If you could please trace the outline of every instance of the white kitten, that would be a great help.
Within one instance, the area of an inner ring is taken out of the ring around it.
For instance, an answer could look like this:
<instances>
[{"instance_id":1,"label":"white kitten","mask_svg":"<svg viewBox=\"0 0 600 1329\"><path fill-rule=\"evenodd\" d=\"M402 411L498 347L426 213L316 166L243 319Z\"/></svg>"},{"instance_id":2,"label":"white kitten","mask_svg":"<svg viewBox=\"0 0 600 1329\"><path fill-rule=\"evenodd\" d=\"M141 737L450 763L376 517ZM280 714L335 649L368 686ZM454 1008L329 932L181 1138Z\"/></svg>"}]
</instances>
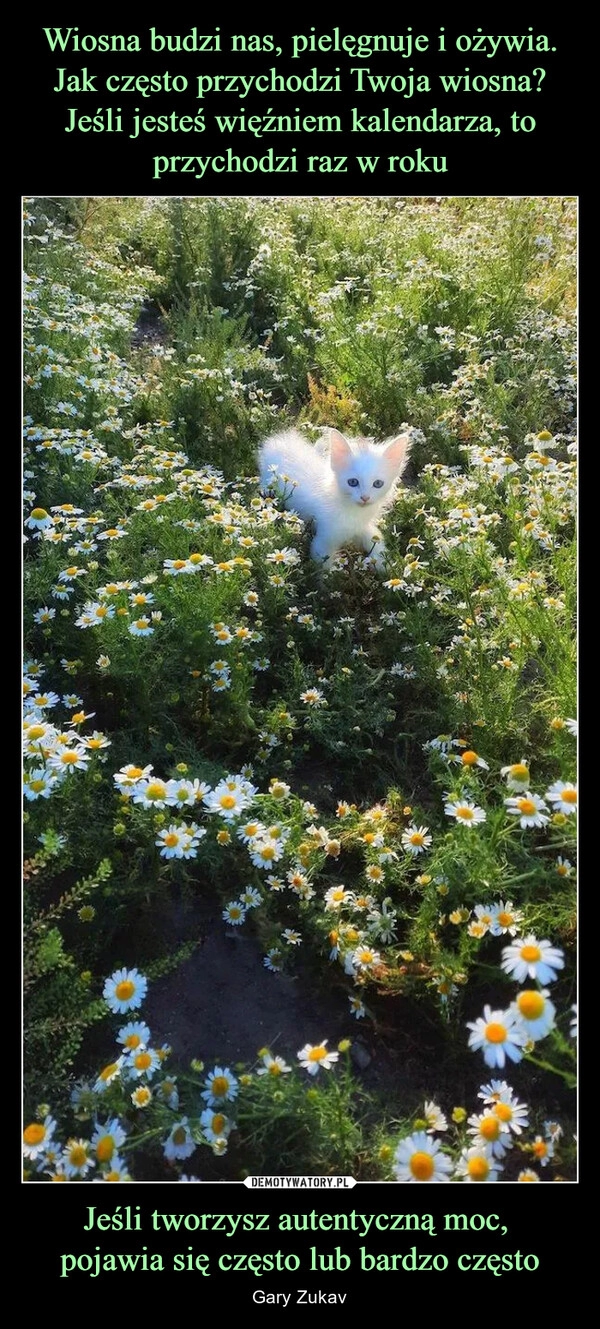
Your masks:
<instances>
[{"instance_id":1,"label":"white kitten","mask_svg":"<svg viewBox=\"0 0 600 1329\"><path fill-rule=\"evenodd\" d=\"M283 496L286 508L296 511L306 521L313 520L316 530L311 546L311 557L320 561L331 559L343 546L350 545L362 548L379 567L383 563L385 548L376 524L378 519L395 498L397 482L406 463L410 446L409 436L402 435L381 444L362 438L348 439L333 429L314 446L295 430L273 435L262 444L259 454L261 480L264 488L273 488Z\"/></svg>"}]
</instances>

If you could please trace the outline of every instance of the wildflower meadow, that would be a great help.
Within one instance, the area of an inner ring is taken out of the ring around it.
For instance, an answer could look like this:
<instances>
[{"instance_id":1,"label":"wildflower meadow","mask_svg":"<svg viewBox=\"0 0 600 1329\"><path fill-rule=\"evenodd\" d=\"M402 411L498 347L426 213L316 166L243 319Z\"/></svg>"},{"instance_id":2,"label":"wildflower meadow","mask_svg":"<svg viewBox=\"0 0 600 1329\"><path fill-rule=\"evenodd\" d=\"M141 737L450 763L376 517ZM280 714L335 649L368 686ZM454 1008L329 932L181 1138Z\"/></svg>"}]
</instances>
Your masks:
<instances>
[{"instance_id":1,"label":"wildflower meadow","mask_svg":"<svg viewBox=\"0 0 600 1329\"><path fill-rule=\"evenodd\" d=\"M568 198L122 198L28 198L24 214L24 1176L29 1182L241 1180L249 1174L347 1174L362 1182L542 1182L575 1180L577 708L575 644L576 559L575 202ZM384 567L348 548L325 570L309 557L310 526L258 482L257 449L266 436L293 427L316 442L327 428L380 440L407 432L411 458L385 522Z\"/></svg>"}]
</instances>

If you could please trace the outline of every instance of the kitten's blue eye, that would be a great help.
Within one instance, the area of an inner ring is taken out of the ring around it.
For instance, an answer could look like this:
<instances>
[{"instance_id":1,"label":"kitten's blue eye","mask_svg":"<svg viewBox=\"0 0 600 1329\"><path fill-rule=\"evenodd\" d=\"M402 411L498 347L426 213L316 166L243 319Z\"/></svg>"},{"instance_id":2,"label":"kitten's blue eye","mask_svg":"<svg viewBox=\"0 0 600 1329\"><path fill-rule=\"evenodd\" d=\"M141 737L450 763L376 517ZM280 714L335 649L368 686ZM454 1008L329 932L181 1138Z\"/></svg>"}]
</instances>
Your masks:
<instances>
[{"instance_id":1,"label":"kitten's blue eye","mask_svg":"<svg viewBox=\"0 0 600 1329\"><path fill-rule=\"evenodd\" d=\"M350 478L347 482L349 486L353 487L357 487L359 484L359 482L357 478Z\"/></svg>"},{"instance_id":2,"label":"kitten's blue eye","mask_svg":"<svg viewBox=\"0 0 600 1329\"><path fill-rule=\"evenodd\" d=\"M384 483L384 481L380 479L376 479L373 483L373 487L375 488L379 488L383 487Z\"/></svg>"}]
</instances>

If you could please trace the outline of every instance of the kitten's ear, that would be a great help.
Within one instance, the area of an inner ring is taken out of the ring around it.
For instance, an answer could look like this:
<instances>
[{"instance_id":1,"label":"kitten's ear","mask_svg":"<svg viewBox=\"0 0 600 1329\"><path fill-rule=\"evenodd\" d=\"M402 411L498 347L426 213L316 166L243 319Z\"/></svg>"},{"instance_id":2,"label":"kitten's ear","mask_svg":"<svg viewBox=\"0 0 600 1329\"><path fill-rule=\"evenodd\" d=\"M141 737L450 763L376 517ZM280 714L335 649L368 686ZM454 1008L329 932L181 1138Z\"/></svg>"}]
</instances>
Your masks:
<instances>
[{"instance_id":1,"label":"kitten's ear","mask_svg":"<svg viewBox=\"0 0 600 1329\"><path fill-rule=\"evenodd\" d=\"M393 469L397 475L401 474L407 462L411 445L411 440L408 434L396 437L386 444L383 450L383 456Z\"/></svg>"},{"instance_id":2,"label":"kitten's ear","mask_svg":"<svg viewBox=\"0 0 600 1329\"><path fill-rule=\"evenodd\" d=\"M334 471L339 471L347 464L352 454L352 449L344 437L336 429L330 429L330 455L331 465Z\"/></svg>"}]
</instances>

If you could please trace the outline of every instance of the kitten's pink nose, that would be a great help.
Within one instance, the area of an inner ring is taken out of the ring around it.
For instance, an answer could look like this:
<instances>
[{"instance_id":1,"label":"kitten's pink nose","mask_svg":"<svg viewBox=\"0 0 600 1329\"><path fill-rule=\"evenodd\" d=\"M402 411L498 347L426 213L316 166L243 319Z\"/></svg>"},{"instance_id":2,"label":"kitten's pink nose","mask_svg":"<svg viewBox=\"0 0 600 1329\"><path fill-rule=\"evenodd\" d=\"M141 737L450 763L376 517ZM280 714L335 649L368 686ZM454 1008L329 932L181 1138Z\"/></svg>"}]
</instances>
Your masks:
<instances>
[{"instance_id":1,"label":"kitten's pink nose","mask_svg":"<svg viewBox=\"0 0 600 1329\"><path fill-rule=\"evenodd\" d=\"M368 495L361 495L361 496L360 500L363 505L367 505L370 501L370 496Z\"/></svg>"}]
</instances>

